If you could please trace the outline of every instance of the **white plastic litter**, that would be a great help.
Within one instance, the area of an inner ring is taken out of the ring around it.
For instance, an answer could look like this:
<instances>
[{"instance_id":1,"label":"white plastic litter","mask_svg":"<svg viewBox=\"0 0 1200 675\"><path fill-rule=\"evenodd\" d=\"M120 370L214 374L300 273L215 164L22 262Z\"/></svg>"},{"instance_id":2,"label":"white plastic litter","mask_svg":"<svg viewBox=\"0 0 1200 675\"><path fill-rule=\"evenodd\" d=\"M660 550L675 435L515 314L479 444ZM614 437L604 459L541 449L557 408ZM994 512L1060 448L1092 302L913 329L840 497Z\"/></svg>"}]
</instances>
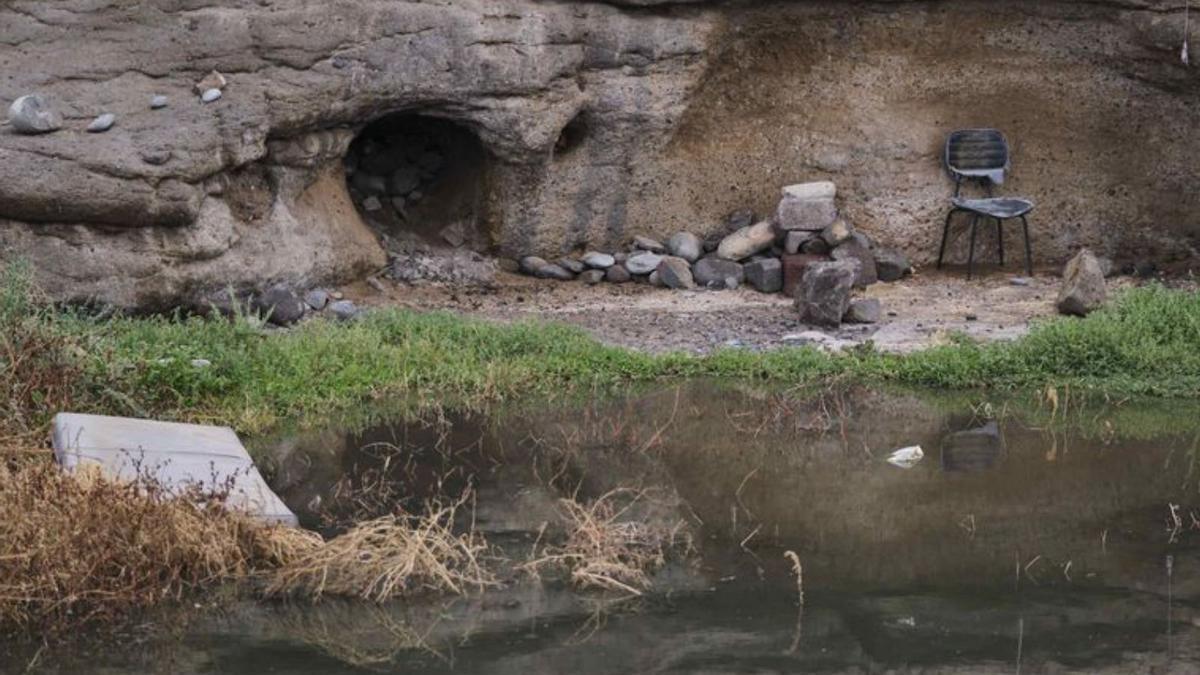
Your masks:
<instances>
[{"instance_id":1,"label":"white plastic litter","mask_svg":"<svg viewBox=\"0 0 1200 675\"><path fill-rule=\"evenodd\" d=\"M922 448L919 445L902 448L893 452L886 461L896 466L907 469L913 467L923 459L924 455Z\"/></svg>"}]
</instances>

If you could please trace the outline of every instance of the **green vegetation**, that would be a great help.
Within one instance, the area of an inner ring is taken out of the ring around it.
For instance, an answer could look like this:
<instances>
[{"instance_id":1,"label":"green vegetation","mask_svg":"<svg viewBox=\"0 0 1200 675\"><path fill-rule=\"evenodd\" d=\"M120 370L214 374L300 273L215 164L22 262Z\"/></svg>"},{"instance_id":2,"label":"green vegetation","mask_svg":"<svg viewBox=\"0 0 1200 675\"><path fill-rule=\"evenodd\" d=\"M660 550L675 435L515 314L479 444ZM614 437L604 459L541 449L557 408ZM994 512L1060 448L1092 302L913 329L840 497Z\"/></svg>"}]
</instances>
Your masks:
<instances>
[{"instance_id":1,"label":"green vegetation","mask_svg":"<svg viewBox=\"0 0 1200 675\"><path fill-rule=\"evenodd\" d=\"M1028 337L1012 343L977 344L965 339L910 355L883 354L866 347L838 357L798 348L762 353L727 349L706 357L679 354L649 355L601 345L578 329L543 323L500 325L445 314L391 310L375 312L349 325L315 319L289 331L265 331L254 317L243 316L231 321L171 317L94 319L39 304L22 271L10 265L0 293L0 388L5 392L4 410L13 432L43 429L49 415L67 405L78 410L228 423L244 431L258 431L289 419L327 416L383 397L464 405L500 402L530 395L557 396L625 384L688 377L713 377L816 384L834 378L960 389L970 388L1039 389L1051 385L1081 392L1193 397L1200 393L1200 295L1151 286L1125 292L1107 308L1084 319L1056 319L1036 325ZM197 367L192 360L204 359L212 365Z\"/></svg>"}]
</instances>

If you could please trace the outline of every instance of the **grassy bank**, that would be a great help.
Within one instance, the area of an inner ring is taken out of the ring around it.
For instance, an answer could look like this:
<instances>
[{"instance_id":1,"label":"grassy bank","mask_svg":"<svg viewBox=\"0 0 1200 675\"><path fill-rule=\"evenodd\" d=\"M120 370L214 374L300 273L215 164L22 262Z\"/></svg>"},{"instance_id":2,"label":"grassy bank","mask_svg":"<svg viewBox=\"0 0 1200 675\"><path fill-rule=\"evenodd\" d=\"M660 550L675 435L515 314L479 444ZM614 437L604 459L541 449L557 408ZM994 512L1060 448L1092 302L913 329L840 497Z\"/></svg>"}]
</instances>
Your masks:
<instances>
[{"instance_id":1,"label":"grassy bank","mask_svg":"<svg viewBox=\"0 0 1200 675\"><path fill-rule=\"evenodd\" d=\"M1104 309L1084 319L1057 319L1037 325L1028 336L1013 343L976 344L967 340L905 356L879 353L867 348L836 357L797 347L764 353L728 349L705 357L681 354L651 355L601 345L579 330L559 325L532 323L500 325L438 313L384 310L348 325L315 320L288 331L267 331L252 317L233 321L160 318L91 319L41 306L19 273L10 273L4 287L0 319L6 344L0 360L10 431L41 431L52 412L63 409L225 423L247 432L263 430L284 420L319 419L379 397L404 397L412 401L453 402L466 405L682 377L717 377L815 384L832 377L946 388L1040 388L1049 384L1113 395L1193 397L1200 393L1200 295L1151 286L1126 292ZM211 365L196 367L196 358Z\"/></svg>"},{"instance_id":2,"label":"grassy bank","mask_svg":"<svg viewBox=\"0 0 1200 675\"><path fill-rule=\"evenodd\" d=\"M378 599L411 589L452 589L488 583L487 573L474 562L482 543L451 531L445 509L412 519L392 513L350 525L342 537L326 541L305 533L263 531L215 504L199 511L148 488L65 477L39 458L52 414L64 410L232 424L243 432L261 431L283 422L322 424L333 414L358 409L371 399L401 399L415 404L484 405L534 397L579 396L610 387L696 377L817 385L834 380L930 386L945 389L1065 389L1117 396L1137 394L1194 399L1200 392L1200 296L1153 286L1132 290L1086 319L1059 319L1036 326L1028 337L1012 343L976 344L965 340L907 356L880 354L868 348L833 357L810 349L786 349L768 353L729 350L706 356L645 354L603 346L575 328L533 323L504 326L437 313L378 311L348 325L316 320L287 331L266 330L254 316L229 321L161 317L96 319L44 303L21 270L9 266L0 282L0 455L0 525L0 627L39 632L52 625L63 631L82 620L108 621L215 584L254 580L271 595L314 597L330 592ZM578 540L610 557L627 555L602 536ZM584 558L567 548L553 552L552 559L575 564Z\"/></svg>"}]
</instances>

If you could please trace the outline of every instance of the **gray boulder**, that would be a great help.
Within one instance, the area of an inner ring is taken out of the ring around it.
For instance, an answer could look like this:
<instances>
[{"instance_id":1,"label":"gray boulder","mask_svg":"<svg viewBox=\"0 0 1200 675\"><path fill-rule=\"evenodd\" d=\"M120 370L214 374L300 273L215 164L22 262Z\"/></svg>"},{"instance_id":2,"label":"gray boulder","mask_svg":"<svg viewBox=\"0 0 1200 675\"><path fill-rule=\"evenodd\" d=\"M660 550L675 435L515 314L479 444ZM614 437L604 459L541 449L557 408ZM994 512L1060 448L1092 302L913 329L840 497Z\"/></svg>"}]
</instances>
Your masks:
<instances>
[{"instance_id":1,"label":"gray boulder","mask_svg":"<svg viewBox=\"0 0 1200 675\"><path fill-rule=\"evenodd\" d=\"M646 251L642 251L630 255L625 262L625 267L630 274L635 275L647 275L657 269L664 256Z\"/></svg>"},{"instance_id":2,"label":"gray boulder","mask_svg":"<svg viewBox=\"0 0 1200 675\"><path fill-rule=\"evenodd\" d=\"M837 219L837 210L835 205L836 187L832 182L813 182L783 187L781 200L778 205L776 213L776 221L782 230L793 230L821 231Z\"/></svg>"},{"instance_id":3,"label":"gray boulder","mask_svg":"<svg viewBox=\"0 0 1200 675\"><path fill-rule=\"evenodd\" d=\"M269 288L254 299L253 308L260 313L266 315L269 322L276 325L283 326L292 325L302 318L307 308L306 304L300 296L288 286L282 284L278 284Z\"/></svg>"},{"instance_id":4,"label":"gray boulder","mask_svg":"<svg viewBox=\"0 0 1200 675\"><path fill-rule=\"evenodd\" d=\"M744 268L746 281L757 290L764 293L777 293L783 289L783 270L781 260L774 258L763 258L746 264Z\"/></svg>"},{"instance_id":5,"label":"gray boulder","mask_svg":"<svg viewBox=\"0 0 1200 675\"><path fill-rule=\"evenodd\" d=\"M312 310L317 311L323 310L330 303L330 294L325 289L314 289L307 292L304 297L304 301Z\"/></svg>"},{"instance_id":6,"label":"gray boulder","mask_svg":"<svg viewBox=\"0 0 1200 675\"><path fill-rule=\"evenodd\" d=\"M519 260L520 271L531 276L538 276L540 270L544 267L549 264L546 260L537 256L525 256Z\"/></svg>"},{"instance_id":7,"label":"gray boulder","mask_svg":"<svg viewBox=\"0 0 1200 675\"><path fill-rule=\"evenodd\" d=\"M605 273L603 270L595 269L589 269L580 274L578 278L587 285L594 285L603 281L605 277Z\"/></svg>"},{"instance_id":8,"label":"gray boulder","mask_svg":"<svg viewBox=\"0 0 1200 675\"><path fill-rule=\"evenodd\" d=\"M1064 314L1084 316L1103 305L1107 296L1104 273L1101 263L1089 250L1083 249L1068 262L1064 271L1062 285L1057 301L1057 309Z\"/></svg>"},{"instance_id":9,"label":"gray boulder","mask_svg":"<svg viewBox=\"0 0 1200 675\"><path fill-rule=\"evenodd\" d=\"M606 280L611 283L625 283L631 280L631 273L621 264L615 264L607 269L605 276Z\"/></svg>"},{"instance_id":10,"label":"gray boulder","mask_svg":"<svg viewBox=\"0 0 1200 675\"><path fill-rule=\"evenodd\" d=\"M696 262L692 271L695 282L701 286L712 288L715 284L722 288L727 287L726 280L731 278L740 284L745 278L744 268L742 264L715 256L707 256Z\"/></svg>"},{"instance_id":11,"label":"gray boulder","mask_svg":"<svg viewBox=\"0 0 1200 675\"><path fill-rule=\"evenodd\" d=\"M825 228L821 234L822 239L832 248L836 248L852 238L854 234L854 230L847 221L839 218Z\"/></svg>"},{"instance_id":12,"label":"gray boulder","mask_svg":"<svg viewBox=\"0 0 1200 675\"><path fill-rule=\"evenodd\" d=\"M633 238L633 248L659 254L666 253L667 249L662 243L654 239L640 235Z\"/></svg>"},{"instance_id":13,"label":"gray boulder","mask_svg":"<svg viewBox=\"0 0 1200 675\"><path fill-rule=\"evenodd\" d=\"M905 255L893 249L883 248L877 248L873 252L878 277L879 281L888 282L898 281L911 271L911 263Z\"/></svg>"},{"instance_id":14,"label":"gray boulder","mask_svg":"<svg viewBox=\"0 0 1200 675\"><path fill-rule=\"evenodd\" d=\"M570 271L557 264L548 263L540 268L536 274L539 278L550 279L561 281L569 281L574 280L576 275Z\"/></svg>"},{"instance_id":15,"label":"gray boulder","mask_svg":"<svg viewBox=\"0 0 1200 675\"><path fill-rule=\"evenodd\" d=\"M151 109L161 109L166 107L169 101L168 97L164 95L153 95L149 104Z\"/></svg>"},{"instance_id":16,"label":"gray boulder","mask_svg":"<svg viewBox=\"0 0 1200 675\"><path fill-rule=\"evenodd\" d=\"M207 103L211 103L221 99L223 95L221 90L216 88L212 88L204 91L201 95L202 102Z\"/></svg>"},{"instance_id":17,"label":"gray boulder","mask_svg":"<svg viewBox=\"0 0 1200 675\"><path fill-rule=\"evenodd\" d=\"M582 257L582 262L589 267L596 269L603 270L613 266L617 262L613 256L608 254L594 251L588 251Z\"/></svg>"},{"instance_id":18,"label":"gray boulder","mask_svg":"<svg viewBox=\"0 0 1200 675\"><path fill-rule=\"evenodd\" d=\"M347 300L338 300L331 303L328 307L329 312L339 321L349 321L355 318L360 314L360 310L353 301Z\"/></svg>"},{"instance_id":19,"label":"gray boulder","mask_svg":"<svg viewBox=\"0 0 1200 675\"><path fill-rule=\"evenodd\" d=\"M878 299L872 298L859 298L851 301L850 305L843 319L846 323L869 324L879 323L882 315L881 303Z\"/></svg>"},{"instance_id":20,"label":"gray boulder","mask_svg":"<svg viewBox=\"0 0 1200 675\"><path fill-rule=\"evenodd\" d=\"M685 260L691 264L700 258L703 248L703 243L699 237L689 232L680 232L671 236L667 243L667 250L671 255Z\"/></svg>"},{"instance_id":21,"label":"gray boulder","mask_svg":"<svg viewBox=\"0 0 1200 675\"><path fill-rule=\"evenodd\" d=\"M754 225L740 229L724 238L718 247L717 252L718 256L727 260L738 261L770 248L774 244L775 234L772 225L769 221L763 221Z\"/></svg>"},{"instance_id":22,"label":"gray boulder","mask_svg":"<svg viewBox=\"0 0 1200 675\"><path fill-rule=\"evenodd\" d=\"M569 257L561 257L555 263L560 267L567 270L572 273L577 275L583 273L587 269L584 263Z\"/></svg>"},{"instance_id":23,"label":"gray boulder","mask_svg":"<svg viewBox=\"0 0 1200 675\"><path fill-rule=\"evenodd\" d=\"M857 263L849 261L816 262L807 267L796 292L796 306L802 321L818 325L834 327L840 324L850 305L850 296L857 269Z\"/></svg>"},{"instance_id":24,"label":"gray boulder","mask_svg":"<svg viewBox=\"0 0 1200 675\"><path fill-rule=\"evenodd\" d=\"M833 250L832 259L839 261L853 260L858 262L858 270L854 282L855 287L864 288L878 281L878 277L875 259L872 252L855 239L851 238Z\"/></svg>"},{"instance_id":25,"label":"gray boulder","mask_svg":"<svg viewBox=\"0 0 1200 675\"><path fill-rule=\"evenodd\" d=\"M18 98L11 104L8 113L8 121L15 132L22 134L39 134L51 132L61 128L63 121L61 115L49 106L45 100L38 94L29 94Z\"/></svg>"},{"instance_id":26,"label":"gray boulder","mask_svg":"<svg viewBox=\"0 0 1200 675\"><path fill-rule=\"evenodd\" d=\"M691 268L687 260L680 257L667 256L663 257L657 269L658 280L668 287L675 289L695 289L695 282Z\"/></svg>"}]
</instances>

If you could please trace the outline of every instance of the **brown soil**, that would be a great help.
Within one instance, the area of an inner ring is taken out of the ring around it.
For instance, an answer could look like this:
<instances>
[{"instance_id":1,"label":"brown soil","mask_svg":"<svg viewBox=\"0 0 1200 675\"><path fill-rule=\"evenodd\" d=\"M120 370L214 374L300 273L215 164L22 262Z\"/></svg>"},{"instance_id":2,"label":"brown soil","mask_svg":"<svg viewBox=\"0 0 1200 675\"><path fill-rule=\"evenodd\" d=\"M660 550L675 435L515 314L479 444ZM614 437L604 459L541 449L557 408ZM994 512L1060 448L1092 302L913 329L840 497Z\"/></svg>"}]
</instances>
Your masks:
<instances>
[{"instance_id":1,"label":"brown soil","mask_svg":"<svg viewBox=\"0 0 1200 675\"><path fill-rule=\"evenodd\" d=\"M783 337L815 329L801 322L790 300L781 295L764 295L746 287L735 291L676 291L637 284L587 286L577 282L557 282L501 273L495 289L473 290L435 286L386 285L384 294L363 283L343 289L348 296L368 306L398 306L424 310L437 309L502 322L537 319L579 326L603 342L649 352L685 351L703 354L726 345L764 350L788 344ZM880 350L905 352L941 343L957 331L982 340L1012 339L1027 332L1031 320L1053 315L1059 278L1039 272L1026 287L1013 285L1011 273L987 272L969 283L960 272L921 273L898 283L873 285L861 295L881 299L885 315L881 324L870 326L845 326L835 331L824 331L832 337L857 343L872 339Z\"/></svg>"}]
</instances>

